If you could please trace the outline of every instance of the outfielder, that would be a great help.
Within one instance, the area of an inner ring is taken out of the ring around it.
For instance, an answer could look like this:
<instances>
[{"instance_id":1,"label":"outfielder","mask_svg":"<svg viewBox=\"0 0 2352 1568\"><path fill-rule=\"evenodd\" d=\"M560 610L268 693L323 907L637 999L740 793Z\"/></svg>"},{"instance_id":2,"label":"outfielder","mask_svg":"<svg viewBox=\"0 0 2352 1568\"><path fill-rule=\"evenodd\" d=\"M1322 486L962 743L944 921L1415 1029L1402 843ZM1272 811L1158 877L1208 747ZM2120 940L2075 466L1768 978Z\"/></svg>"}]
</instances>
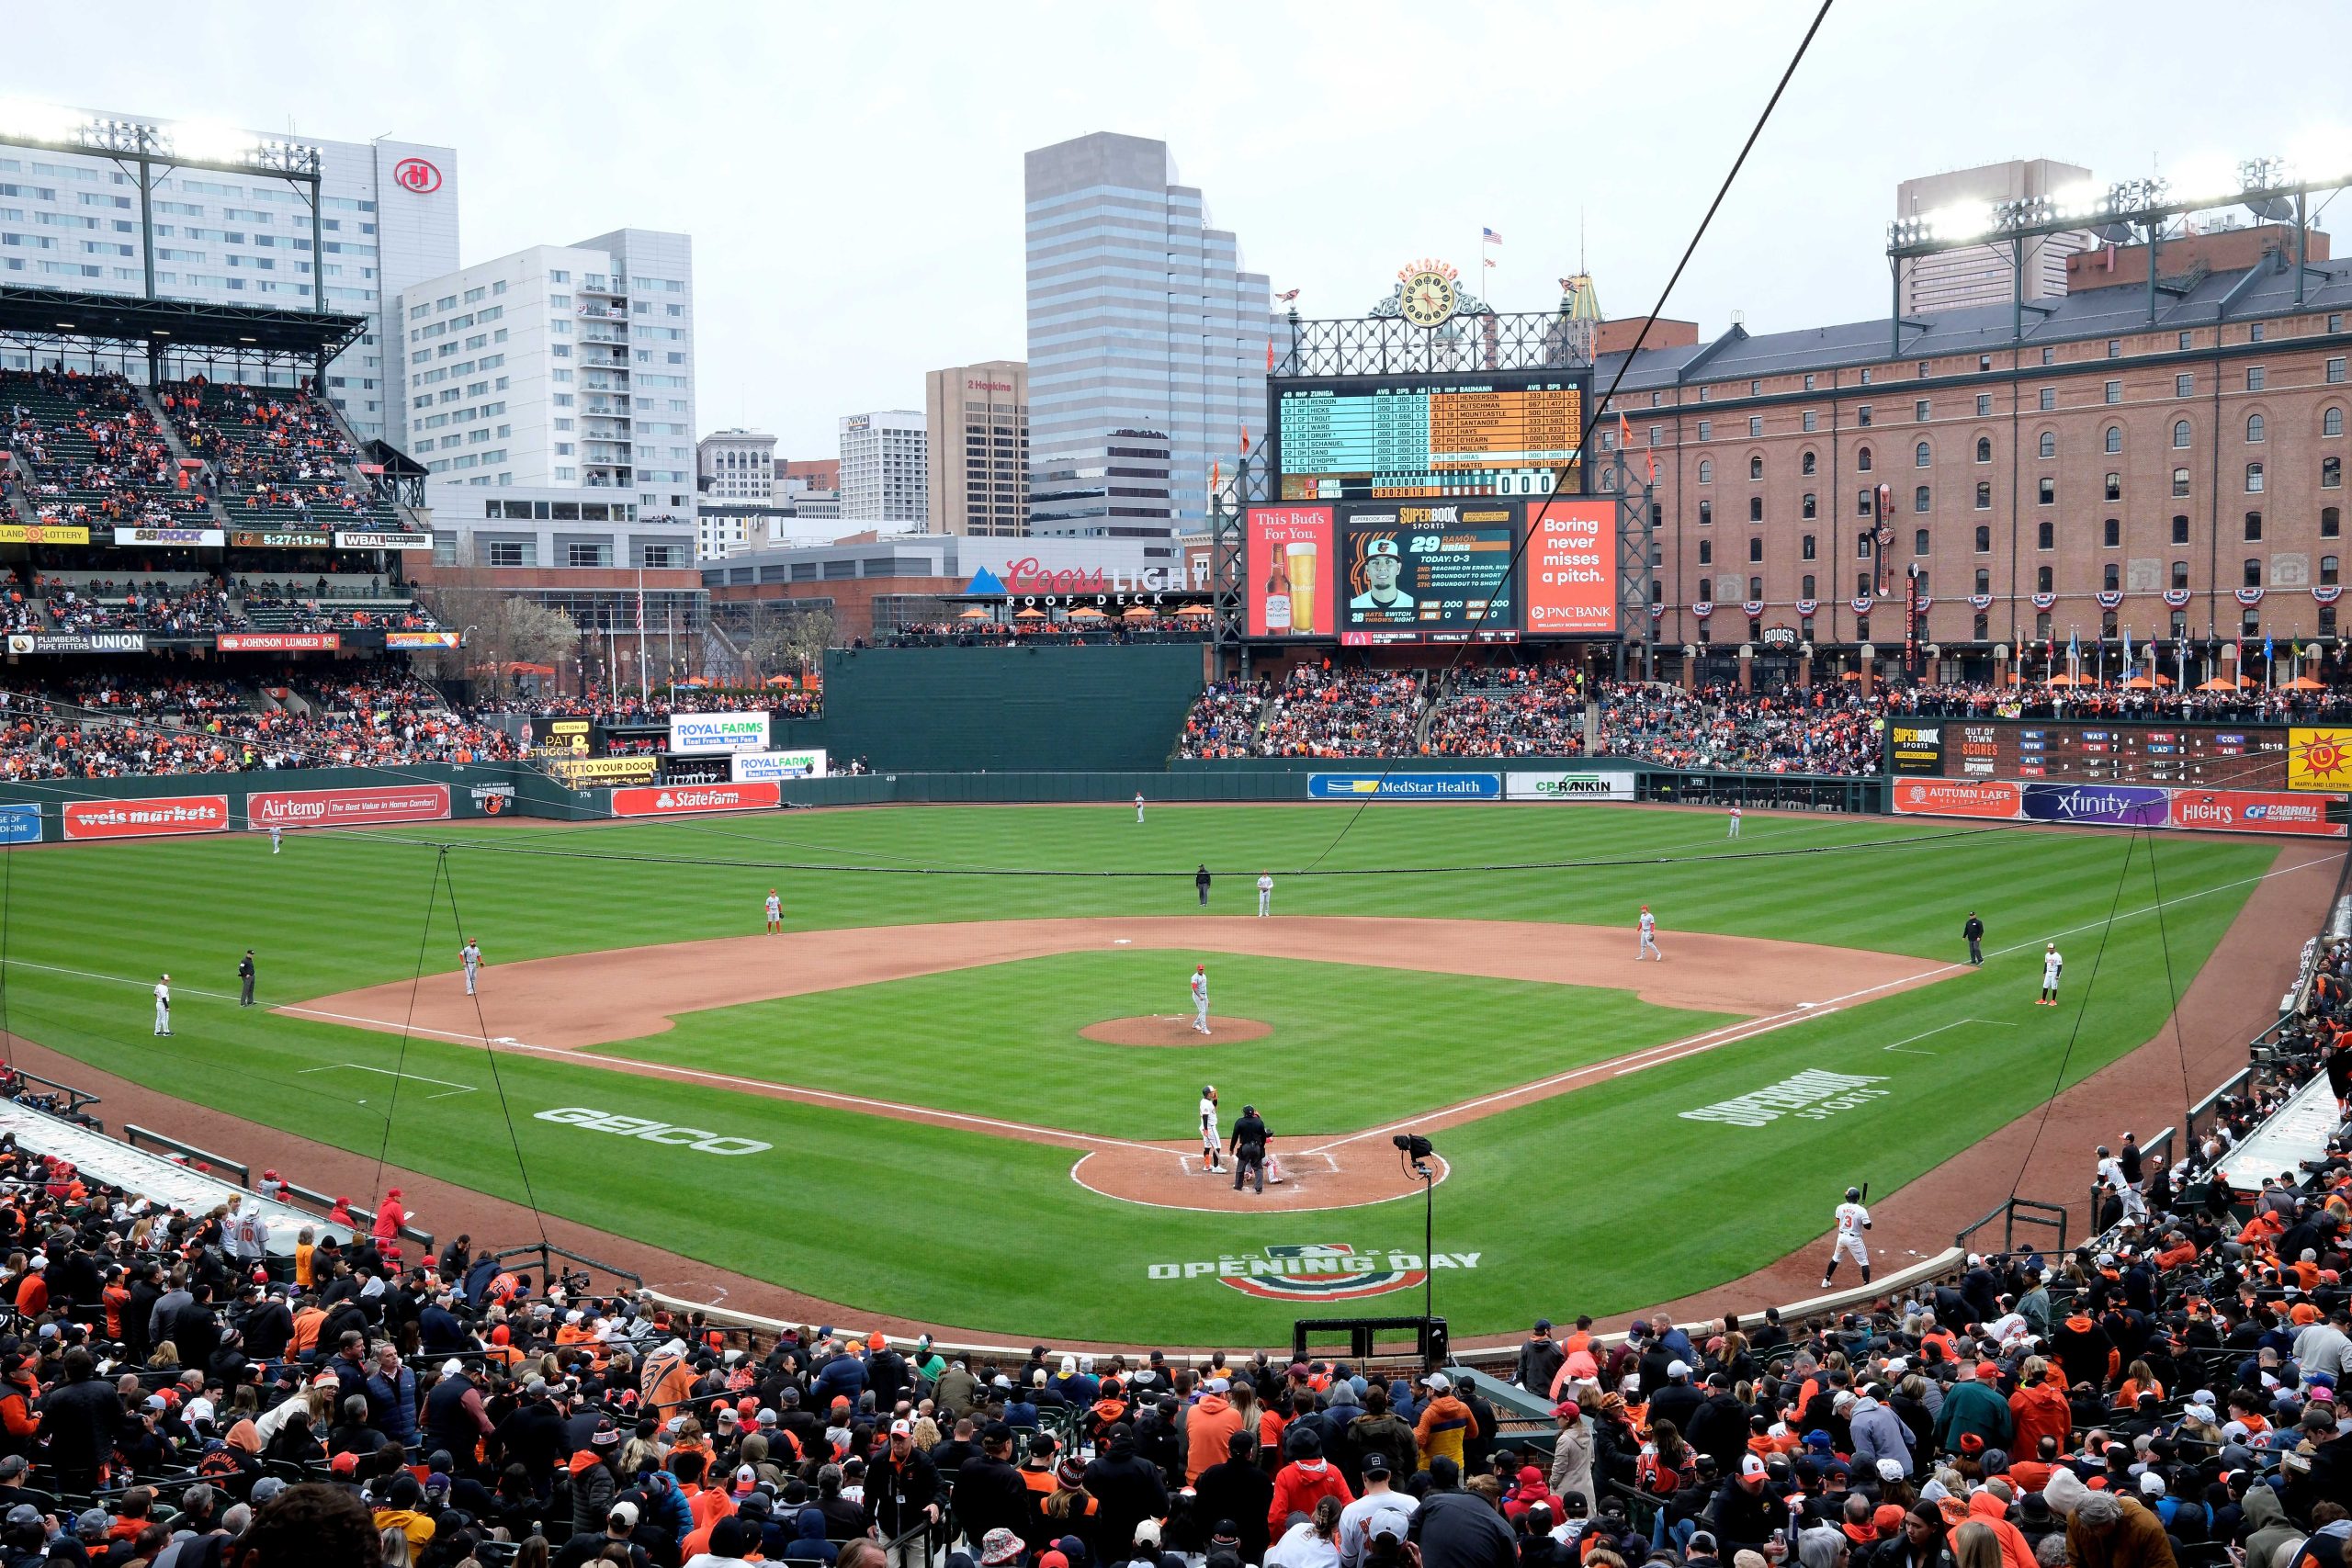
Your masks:
<instances>
[{"instance_id":1,"label":"outfielder","mask_svg":"<svg viewBox=\"0 0 2352 1568\"><path fill-rule=\"evenodd\" d=\"M778 890L773 886L765 899L765 934L779 934L781 931L781 902Z\"/></svg>"},{"instance_id":2,"label":"outfielder","mask_svg":"<svg viewBox=\"0 0 2352 1568\"><path fill-rule=\"evenodd\" d=\"M283 827L273 824L269 829L273 855L278 854L282 849Z\"/></svg>"},{"instance_id":3,"label":"outfielder","mask_svg":"<svg viewBox=\"0 0 2352 1568\"><path fill-rule=\"evenodd\" d=\"M1192 998L1195 1014L1193 1029L1204 1035L1210 1034L1208 991L1204 964L1197 964L1190 982Z\"/></svg>"},{"instance_id":4,"label":"outfielder","mask_svg":"<svg viewBox=\"0 0 2352 1568\"><path fill-rule=\"evenodd\" d=\"M469 937L461 948L460 956L465 976L466 994L469 996L477 994L478 972L482 961L481 953L477 942Z\"/></svg>"},{"instance_id":5,"label":"outfielder","mask_svg":"<svg viewBox=\"0 0 2352 1568\"><path fill-rule=\"evenodd\" d=\"M164 973L153 988L154 1007L154 1025L153 1032L156 1036L167 1036L173 1033L170 1024L171 997L169 975Z\"/></svg>"},{"instance_id":6,"label":"outfielder","mask_svg":"<svg viewBox=\"0 0 2352 1568\"><path fill-rule=\"evenodd\" d=\"M1136 818L1137 825L1143 825L1145 821L1146 798L1139 791L1135 797Z\"/></svg>"},{"instance_id":7,"label":"outfielder","mask_svg":"<svg viewBox=\"0 0 2352 1568\"><path fill-rule=\"evenodd\" d=\"M1871 1265L1862 1234L1871 1228L1871 1217L1860 1201L1862 1195L1860 1188L1849 1187L1845 1200L1835 1211L1836 1234L1831 1258L1825 1269L1821 1288L1827 1291L1841 1258L1851 1257L1859 1265L1862 1281L1866 1285L1871 1281Z\"/></svg>"},{"instance_id":8,"label":"outfielder","mask_svg":"<svg viewBox=\"0 0 2352 1568\"><path fill-rule=\"evenodd\" d=\"M1729 808L1727 839L1738 839L1741 834L1742 811L1740 806L1735 805Z\"/></svg>"},{"instance_id":9,"label":"outfielder","mask_svg":"<svg viewBox=\"0 0 2352 1568\"><path fill-rule=\"evenodd\" d=\"M1270 872L1262 872L1257 880L1258 902L1258 915L1261 918L1271 917L1271 900L1273 884Z\"/></svg>"},{"instance_id":10,"label":"outfielder","mask_svg":"<svg viewBox=\"0 0 2352 1568\"><path fill-rule=\"evenodd\" d=\"M1638 924L1640 943L1635 961L1645 955L1662 962L1662 953L1658 949L1655 941L1656 920L1648 906L1641 906Z\"/></svg>"},{"instance_id":11,"label":"outfielder","mask_svg":"<svg viewBox=\"0 0 2352 1568\"><path fill-rule=\"evenodd\" d=\"M1204 1088L1199 1103L1200 1133L1203 1147L1203 1159L1205 1169L1211 1173L1223 1174L1222 1145L1218 1126L1217 1093L1211 1084Z\"/></svg>"},{"instance_id":12,"label":"outfielder","mask_svg":"<svg viewBox=\"0 0 2352 1568\"><path fill-rule=\"evenodd\" d=\"M2063 969L2063 957L2053 942L2047 943L2043 962L2043 977L2041 995L2036 1005L2055 1007L2060 976Z\"/></svg>"}]
</instances>

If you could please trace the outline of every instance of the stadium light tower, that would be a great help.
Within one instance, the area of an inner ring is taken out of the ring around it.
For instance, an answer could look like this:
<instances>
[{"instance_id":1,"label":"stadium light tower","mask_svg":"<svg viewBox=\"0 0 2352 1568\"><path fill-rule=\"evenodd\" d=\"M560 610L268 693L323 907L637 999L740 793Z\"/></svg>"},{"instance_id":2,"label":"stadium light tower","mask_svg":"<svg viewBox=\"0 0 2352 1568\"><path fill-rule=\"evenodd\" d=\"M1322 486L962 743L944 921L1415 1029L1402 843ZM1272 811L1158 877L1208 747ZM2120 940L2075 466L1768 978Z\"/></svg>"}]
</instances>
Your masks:
<instances>
[{"instance_id":1,"label":"stadium light tower","mask_svg":"<svg viewBox=\"0 0 2352 1568\"><path fill-rule=\"evenodd\" d=\"M2151 323L2158 318L2158 254L2166 222L2194 212L2244 207L2260 220L2292 224L2295 232L2294 299L2301 307L2309 277L2307 242L2312 196L2352 187L2352 133L2326 126L2296 137L2290 153L2238 160L2204 156L2183 159L2172 175L2098 186L2083 183L2052 193L1994 203L1964 202L1890 222L1886 253L1894 282L1890 327L1893 355L1901 355L1904 327L1925 328L1926 322L1901 314L1901 263L1930 254L1984 245L2004 245L2009 250L2014 279L2012 337L2023 340L2025 243L2030 240L2087 228L2110 243L2143 237L2150 252L2145 308Z\"/></svg>"},{"instance_id":2,"label":"stadium light tower","mask_svg":"<svg viewBox=\"0 0 2352 1568\"><path fill-rule=\"evenodd\" d=\"M156 298L152 195L157 170L177 168L267 177L307 187L311 216L310 262L311 310L324 311L322 210L322 157L319 147L292 138L261 137L208 120L158 124L95 116L51 104L18 98L0 98L0 145L104 157L128 168L139 187L144 298Z\"/></svg>"}]
</instances>

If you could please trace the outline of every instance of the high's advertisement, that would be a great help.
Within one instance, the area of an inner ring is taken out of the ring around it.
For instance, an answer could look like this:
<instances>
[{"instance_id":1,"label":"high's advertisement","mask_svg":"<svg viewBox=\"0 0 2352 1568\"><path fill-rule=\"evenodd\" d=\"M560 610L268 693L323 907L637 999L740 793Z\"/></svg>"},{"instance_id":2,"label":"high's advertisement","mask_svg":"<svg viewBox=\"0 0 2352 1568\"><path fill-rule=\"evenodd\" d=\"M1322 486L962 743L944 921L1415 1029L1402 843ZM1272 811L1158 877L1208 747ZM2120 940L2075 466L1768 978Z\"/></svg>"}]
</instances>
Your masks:
<instances>
[{"instance_id":1,"label":"high's advertisement","mask_svg":"<svg viewBox=\"0 0 2352 1568\"><path fill-rule=\"evenodd\" d=\"M246 800L247 825L253 829L362 826L370 824L440 820L450 816L450 795L447 786L435 784L374 788L254 792Z\"/></svg>"},{"instance_id":2,"label":"high's advertisement","mask_svg":"<svg viewBox=\"0 0 2352 1568\"><path fill-rule=\"evenodd\" d=\"M1340 509L1340 641L1351 646L1407 643L1514 642L1520 634L1512 568L1519 502L1471 501L1344 505Z\"/></svg>"},{"instance_id":3,"label":"high's advertisement","mask_svg":"<svg viewBox=\"0 0 2352 1568\"><path fill-rule=\"evenodd\" d=\"M2174 827L2227 831L2345 837L2347 829L2345 822L2329 820L2329 806L2342 802L2346 797L2310 794L2295 795L2261 792L2176 790L2172 796L2170 820Z\"/></svg>"},{"instance_id":4,"label":"high's advertisement","mask_svg":"<svg viewBox=\"0 0 2352 1568\"><path fill-rule=\"evenodd\" d=\"M1526 632L1530 637L1606 634L1618 630L1617 592L1613 502L1559 501L1530 507L1531 532L1524 556Z\"/></svg>"},{"instance_id":5,"label":"high's advertisement","mask_svg":"<svg viewBox=\"0 0 2352 1568\"><path fill-rule=\"evenodd\" d=\"M61 808L63 836L68 840L118 839L227 831L230 824L229 802L224 794L169 797L97 801L68 801Z\"/></svg>"},{"instance_id":6,"label":"high's advertisement","mask_svg":"<svg viewBox=\"0 0 2352 1568\"><path fill-rule=\"evenodd\" d=\"M668 750L674 753L700 753L768 750L770 747L770 713L750 712L673 714L671 718Z\"/></svg>"},{"instance_id":7,"label":"high's advertisement","mask_svg":"<svg viewBox=\"0 0 2352 1568\"><path fill-rule=\"evenodd\" d=\"M1335 550L1334 510L1329 504L1251 507L1247 513L1246 569L1248 633L1253 637L1331 637L1336 632L1331 611Z\"/></svg>"}]
</instances>

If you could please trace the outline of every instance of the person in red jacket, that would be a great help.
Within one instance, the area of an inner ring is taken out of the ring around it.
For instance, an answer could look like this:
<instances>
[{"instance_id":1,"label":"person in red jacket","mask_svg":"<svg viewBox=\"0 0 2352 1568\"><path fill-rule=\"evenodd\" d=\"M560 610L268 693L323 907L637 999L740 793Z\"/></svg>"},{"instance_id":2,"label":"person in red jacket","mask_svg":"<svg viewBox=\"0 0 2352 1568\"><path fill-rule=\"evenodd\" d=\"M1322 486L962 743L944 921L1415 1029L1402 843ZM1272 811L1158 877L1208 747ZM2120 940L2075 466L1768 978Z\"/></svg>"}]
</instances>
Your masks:
<instances>
[{"instance_id":1,"label":"person in red jacket","mask_svg":"<svg viewBox=\"0 0 2352 1568\"><path fill-rule=\"evenodd\" d=\"M1323 1457L1320 1438L1312 1430L1300 1428L1289 1439L1290 1461L1276 1473L1273 1496L1269 1511L1269 1535L1277 1539L1283 1534L1293 1513L1313 1515L1317 1503L1326 1495L1335 1498L1342 1508L1356 1500L1343 1475Z\"/></svg>"},{"instance_id":2,"label":"person in red jacket","mask_svg":"<svg viewBox=\"0 0 2352 1568\"><path fill-rule=\"evenodd\" d=\"M402 1191L397 1187L390 1190L377 1212L371 1234L372 1237L380 1246L387 1244L396 1245L399 1234L408 1216L401 1202Z\"/></svg>"}]
</instances>

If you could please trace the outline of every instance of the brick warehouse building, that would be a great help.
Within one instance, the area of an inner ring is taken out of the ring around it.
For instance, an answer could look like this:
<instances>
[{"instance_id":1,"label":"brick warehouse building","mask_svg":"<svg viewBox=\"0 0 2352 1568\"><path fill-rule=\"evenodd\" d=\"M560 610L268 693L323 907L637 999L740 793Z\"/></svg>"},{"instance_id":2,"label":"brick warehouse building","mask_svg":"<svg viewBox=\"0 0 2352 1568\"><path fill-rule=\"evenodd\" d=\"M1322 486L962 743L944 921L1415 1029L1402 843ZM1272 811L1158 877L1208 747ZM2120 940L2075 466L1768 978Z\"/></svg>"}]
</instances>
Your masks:
<instances>
[{"instance_id":1,"label":"brick warehouse building","mask_svg":"<svg viewBox=\"0 0 2352 1568\"><path fill-rule=\"evenodd\" d=\"M1710 674L1728 673L1734 649L1784 626L1846 668L1869 643L1883 662L1903 644L1902 573L1917 562L1929 604L1921 641L1939 645L1946 671L1989 674L1996 654L2078 637L2087 660L2098 639L2190 638L2191 673L2214 639L2337 636L2346 412L2352 410L2352 263L2326 261L2325 235L2313 232L2299 305L2289 231L2267 228L2171 242L2162 247L2152 313L2144 257L2082 268L2066 298L2029 306L2016 332L2009 306L1969 309L1899 324L1877 321L1758 336L1736 327L1710 342L1645 347L1605 414L1623 413L1635 482L1656 455L1654 596L1660 649L1700 644ZM1874 576L1869 498L1883 484L1891 499L1884 598L1856 612ZM1603 355L1595 386L1608 388L1623 356ZM1617 422L1603 418L1599 444L1615 446Z\"/></svg>"}]
</instances>

